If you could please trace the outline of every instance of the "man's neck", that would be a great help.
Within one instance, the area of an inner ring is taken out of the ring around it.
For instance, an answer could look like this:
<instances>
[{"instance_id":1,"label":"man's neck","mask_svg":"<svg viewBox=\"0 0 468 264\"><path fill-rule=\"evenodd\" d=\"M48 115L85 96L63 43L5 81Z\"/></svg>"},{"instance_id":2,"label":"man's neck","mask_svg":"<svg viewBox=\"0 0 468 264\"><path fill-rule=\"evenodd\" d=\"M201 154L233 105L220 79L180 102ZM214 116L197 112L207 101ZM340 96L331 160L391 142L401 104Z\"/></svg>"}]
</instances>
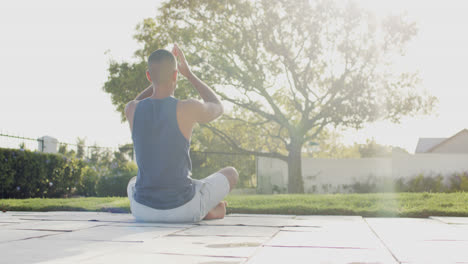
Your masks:
<instances>
[{"instance_id":1,"label":"man's neck","mask_svg":"<svg viewBox=\"0 0 468 264\"><path fill-rule=\"evenodd\" d=\"M150 98L156 99L160 99L165 98L171 96L173 96L173 93L169 87L163 86L156 86L153 82L153 93Z\"/></svg>"}]
</instances>

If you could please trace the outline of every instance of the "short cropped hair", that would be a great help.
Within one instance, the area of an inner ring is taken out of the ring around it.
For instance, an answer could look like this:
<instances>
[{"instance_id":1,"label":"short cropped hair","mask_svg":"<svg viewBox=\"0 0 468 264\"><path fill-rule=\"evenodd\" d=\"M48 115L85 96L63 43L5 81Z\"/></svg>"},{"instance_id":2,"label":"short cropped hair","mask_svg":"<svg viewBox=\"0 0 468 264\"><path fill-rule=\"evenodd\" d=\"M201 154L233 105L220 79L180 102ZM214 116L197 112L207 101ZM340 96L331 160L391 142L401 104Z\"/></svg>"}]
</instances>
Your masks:
<instances>
[{"instance_id":1,"label":"short cropped hair","mask_svg":"<svg viewBox=\"0 0 468 264\"><path fill-rule=\"evenodd\" d=\"M175 57L172 53L167 50L163 49L159 49L151 53L151 54L148 58L148 68L152 81L157 84L166 84L170 82L174 71L177 70L177 63Z\"/></svg>"}]
</instances>

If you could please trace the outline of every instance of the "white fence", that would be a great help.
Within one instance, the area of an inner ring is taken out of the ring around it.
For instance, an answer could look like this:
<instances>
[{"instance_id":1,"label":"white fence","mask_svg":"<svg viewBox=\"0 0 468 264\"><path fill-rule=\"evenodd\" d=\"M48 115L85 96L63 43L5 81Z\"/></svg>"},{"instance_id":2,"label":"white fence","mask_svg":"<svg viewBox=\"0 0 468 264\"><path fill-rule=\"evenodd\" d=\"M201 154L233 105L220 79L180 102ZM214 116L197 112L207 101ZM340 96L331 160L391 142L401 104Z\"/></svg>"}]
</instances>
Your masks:
<instances>
[{"instance_id":1,"label":"white fence","mask_svg":"<svg viewBox=\"0 0 468 264\"><path fill-rule=\"evenodd\" d=\"M305 193L332 193L349 192L347 186L357 182L365 182L371 177L386 179L411 178L422 173L426 176L441 174L446 178L454 173L468 172L468 154L418 154L414 155L398 152L393 152L391 158L335 159L302 158L302 169ZM258 193L283 193L287 192L288 180L288 170L286 162L272 158L258 157L257 165L258 185Z\"/></svg>"}]
</instances>

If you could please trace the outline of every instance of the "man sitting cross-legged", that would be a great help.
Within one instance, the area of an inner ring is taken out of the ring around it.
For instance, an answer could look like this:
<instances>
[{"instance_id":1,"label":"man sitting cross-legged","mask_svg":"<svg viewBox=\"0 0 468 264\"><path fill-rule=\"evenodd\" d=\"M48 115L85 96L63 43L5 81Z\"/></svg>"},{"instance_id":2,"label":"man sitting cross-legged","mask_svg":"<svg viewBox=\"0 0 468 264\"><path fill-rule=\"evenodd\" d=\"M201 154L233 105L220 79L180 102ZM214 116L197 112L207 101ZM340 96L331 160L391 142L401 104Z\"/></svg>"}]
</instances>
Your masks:
<instances>
[{"instance_id":1,"label":"man sitting cross-legged","mask_svg":"<svg viewBox=\"0 0 468 264\"><path fill-rule=\"evenodd\" d=\"M127 191L130 202L131 211L137 221L150 222L195 222L205 219L215 219L224 218L226 211L226 204L223 199L237 183L238 177L237 171L231 167L225 168L201 180L191 179L191 161L189 153L192 130L196 123L206 123L214 120L223 114L223 106L213 91L193 74L190 69L183 53L175 43L172 53L163 49L156 50L148 57L148 69L146 73L148 79L152 84L126 105L125 113L130 126L138 168L138 175L132 178L127 187ZM203 102L193 99L179 100L174 97L178 73L187 78L202 97Z\"/></svg>"}]
</instances>

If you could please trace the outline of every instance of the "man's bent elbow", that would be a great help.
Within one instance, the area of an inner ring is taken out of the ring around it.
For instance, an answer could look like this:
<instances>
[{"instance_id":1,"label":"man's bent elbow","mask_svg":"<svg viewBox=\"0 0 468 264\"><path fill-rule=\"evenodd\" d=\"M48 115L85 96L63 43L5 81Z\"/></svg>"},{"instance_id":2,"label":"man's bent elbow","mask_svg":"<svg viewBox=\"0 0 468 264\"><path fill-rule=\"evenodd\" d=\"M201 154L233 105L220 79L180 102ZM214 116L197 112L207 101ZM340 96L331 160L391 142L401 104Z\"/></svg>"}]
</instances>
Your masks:
<instances>
[{"instance_id":1,"label":"man's bent elbow","mask_svg":"<svg viewBox=\"0 0 468 264\"><path fill-rule=\"evenodd\" d=\"M217 110L212 120L209 121L212 121L214 120L217 119L224 114L224 109L223 105L219 103L217 109Z\"/></svg>"},{"instance_id":2,"label":"man's bent elbow","mask_svg":"<svg viewBox=\"0 0 468 264\"><path fill-rule=\"evenodd\" d=\"M224 115L224 106L220 103L219 102L219 106L220 110L219 108L219 113L218 117L222 115L223 113Z\"/></svg>"}]
</instances>

